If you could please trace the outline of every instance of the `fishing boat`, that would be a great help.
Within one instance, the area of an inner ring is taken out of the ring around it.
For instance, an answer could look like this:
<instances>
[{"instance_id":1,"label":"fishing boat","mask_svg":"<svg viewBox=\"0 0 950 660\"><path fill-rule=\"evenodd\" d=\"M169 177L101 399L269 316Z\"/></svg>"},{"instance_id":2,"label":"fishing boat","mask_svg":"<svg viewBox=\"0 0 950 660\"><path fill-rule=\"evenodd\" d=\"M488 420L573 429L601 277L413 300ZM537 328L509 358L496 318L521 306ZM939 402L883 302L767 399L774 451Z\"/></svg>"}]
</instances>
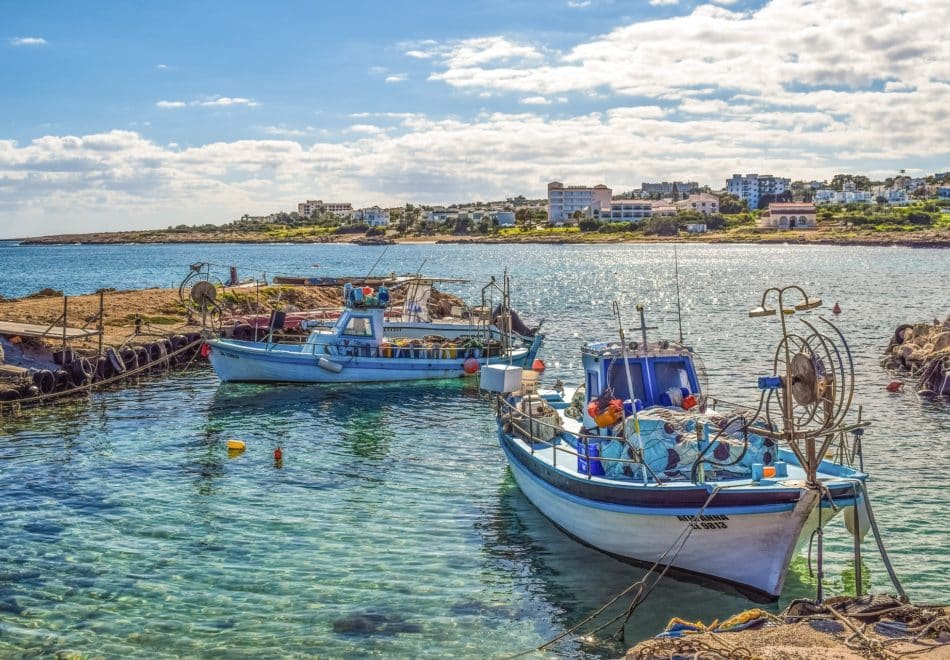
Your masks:
<instances>
[{"instance_id":1,"label":"fishing boat","mask_svg":"<svg viewBox=\"0 0 950 660\"><path fill-rule=\"evenodd\" d=\"M783 335L768 375L758 379L759 405L745 408L714 401L707 392L701 360L682 343L649 341L641 307L641 340L627 342L615 305L620 340L589 342L582 347L584 383L575 388L538 389L535 374L503 364L483 368L480 387L497 395L497 435L516 481L527 498L559 528L588 545L624 560L666 566L741 586L742 590L775 599L780 595L792 556L815 537L821 553L822 528L841 511L858 544L868 529L870 513L861 466L860 440L865 423L845 423L853 393L853 366L843 337L829 321L818 324L803 318L804 334L786 332L785 315L817 306L821 302L807 298L793 307L782 304L783 289L778 289ZM776 313L764 304L753 315Z\"/></svg>"},{"instance_id":2,"label":"fishing boat","mask_svg":"<svg viewBox=\"0 0 950 660\"><path fill-rule=\"evenodd\" d=\"M459 377L472 375L488 364L499 363L515 366L531 366L544 339L540 331L529 337L521 335L512 330L510 313L501 314L502 324L403 323L394 325L386 321L385 313L389 305L389 291L383 286L376 290L348 285L344 286L344 306L339 316L331 326L316 325L303 342L274 342L272 332L262 341L250 341L231 338L216 338L208 341L210 361L221 381L324 383L402 381Z\"/></svg>"}]
</instances>

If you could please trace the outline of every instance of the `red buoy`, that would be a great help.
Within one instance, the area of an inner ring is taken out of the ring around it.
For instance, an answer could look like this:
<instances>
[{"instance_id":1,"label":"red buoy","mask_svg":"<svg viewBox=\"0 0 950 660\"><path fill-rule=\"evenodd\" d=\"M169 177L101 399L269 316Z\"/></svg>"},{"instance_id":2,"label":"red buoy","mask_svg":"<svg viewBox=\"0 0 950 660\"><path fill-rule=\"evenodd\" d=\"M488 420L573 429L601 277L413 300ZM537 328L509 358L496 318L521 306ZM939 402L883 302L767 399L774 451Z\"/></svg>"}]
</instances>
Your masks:
<instances>
[{"instance_id":1,"label":"red buoy","mask_svg":"<svg viewBox=\"0 0 950 660\"><path fill-rule=\"evenodd\" d=\"M274 457L275 461L281 461L282 459L282 449L279 447L274 450Z\"/></svg>"},{"instance_id":2,"label":"red buoy","mask_svg":"<svg viewBox=\"0 0 950 660\"><path fill-rule=\"evenodd\" d=\"M477 359L469 357L465 360L463 364L463 369L465 373L470 375L476 373L479 368L479 364Z\"/></svg>"},{"instance_id":3,"label":"red buoy","mask_svg":"<svg viewBox=\"0 0 950 660\"><path fill-rule=\"evenodd\" d=\"M904 385L903 381L897 380L893 380L886 386L886 390L893 393L900 392Z\"/></svg>"},{"instance_id":4,"label":"red buoy","mask_svg":"<svg viewBox=\"0 0 950 660\"><path fill-rule=\"evenodd\" d=\"M836 302L832 310L832 313L836 315L840 314L842 310L841 309L840 305Z\"/></svg>"},{"instance_id":5,"label":"red buoy","mask_svg":"<svg viewBox=\"0 0 950 660\"><path fill-rule=\"evenodd\" d=\"M540 359L534 359L532 366L532 370L539 372L543 372L546 367L545 363Z\"/></svg>"},{"instance_id":6,"label":"red buoy","mask_svg":"<svg viewBox=\"0 0 950 660\"><path fill-rule=\"evenodd\" d=\"M202 343L199 353L202 358L208 358L210 353L210 345L206 343Z\"/></svg>"}]
</instances>

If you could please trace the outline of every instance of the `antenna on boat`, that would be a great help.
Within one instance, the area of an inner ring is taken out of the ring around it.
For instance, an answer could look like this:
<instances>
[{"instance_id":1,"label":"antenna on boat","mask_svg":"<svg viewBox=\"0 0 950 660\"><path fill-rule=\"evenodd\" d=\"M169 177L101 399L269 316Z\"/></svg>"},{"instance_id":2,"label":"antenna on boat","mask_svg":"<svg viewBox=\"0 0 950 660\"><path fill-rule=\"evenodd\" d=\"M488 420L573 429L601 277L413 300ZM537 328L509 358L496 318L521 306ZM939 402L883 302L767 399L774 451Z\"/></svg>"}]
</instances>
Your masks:
<instances>
[{"instance_id":1,"label":"antenna on boat","mask_svg":"<svg viewBox=\"0 0 950 660\"><path fill-rule=\"evenodd\" d=\"M675 280L676 292L677 314L679 337L679 344L683 345L683 337L681 312L680 293L678 277L678 266L677 247L676 243L673 243L674 255Z\"/></svg>"},{"instance_id":2,"label":"antenna on boat","mask_svg":"<svg viewBox=\"0 0 950 660\"><path fill-rule=\"evenodd\" d=\"M369 278L371 274L375 268L389 249L390 245L387 245L385 248L371 267L367 273L364 279Z\"/></svg>"},{"instance_id":3,"label":"antenna on boat","mask_svg":"<svg viewBox=\"0 0 950 660\"><path fill-rule=\"evenodd\" d=\"M621 353L624 364L626 378L629 398L633 407L633 412L634 428L636 433L639 452L640 450L641 460L645 460L643 456L644 447L638 421L636 406L633 402L634 398L633 381L631 374L626 341L618 302L613 300L613 312L617 321L621 345ZM647 347L646 334L646 326L644 321L642 305L637 304L637 308L641 316L641 328L643 333L644 345L644 351ZM647 483L647 472L645 463L641 463L641 470L643 482ZM626 416L626 411L623 412L624 416ZM626 433L626 424L624 424L625 431Z\"/></svg>"}]
</instances>

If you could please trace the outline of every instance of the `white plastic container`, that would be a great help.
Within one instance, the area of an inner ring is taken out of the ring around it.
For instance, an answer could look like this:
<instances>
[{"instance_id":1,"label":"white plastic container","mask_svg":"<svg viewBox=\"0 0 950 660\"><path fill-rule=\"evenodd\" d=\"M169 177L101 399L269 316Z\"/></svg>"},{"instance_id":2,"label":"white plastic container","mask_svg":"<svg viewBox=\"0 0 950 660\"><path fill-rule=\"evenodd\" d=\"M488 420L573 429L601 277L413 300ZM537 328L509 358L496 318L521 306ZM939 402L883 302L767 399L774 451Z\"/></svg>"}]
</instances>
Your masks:
<instances>
[{"instance_id":1,"label":"white plastic container","mask_svg":"<svg viewBox=\"0 0 950 660\"><path fill-rule=\"evenodd\" d=\"M522 368L513 366L496 364L494 365L486 365L481 368L480 385L481 389L492 392L501 393L510 393L520 390L522 383Z\"/></svg>"}]
</instances>

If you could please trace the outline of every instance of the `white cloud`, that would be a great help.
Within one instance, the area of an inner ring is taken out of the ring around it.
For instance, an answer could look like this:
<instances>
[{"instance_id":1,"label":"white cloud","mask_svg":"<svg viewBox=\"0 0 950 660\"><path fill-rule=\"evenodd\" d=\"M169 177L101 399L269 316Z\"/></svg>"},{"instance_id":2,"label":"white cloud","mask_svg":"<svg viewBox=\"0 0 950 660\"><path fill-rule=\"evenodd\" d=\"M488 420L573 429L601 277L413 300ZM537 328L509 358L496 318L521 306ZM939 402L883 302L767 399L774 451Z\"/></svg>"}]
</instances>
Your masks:
<instances>
[{"instance_id":1,"label":"white cloud","mask_svg":"<svg viewBox=\"0 0 950 660\"><path fill-rule=\"evenodd\" d=\"M236 106L257 107L258 103L252 99L237 97L214 97L206 99L196 100L188 102L177 100L172 101L166 100L161 100L155 103L158 108L171 109L183 108L188 106L209 107L232 107Z\"/></svg>"},{"instance_id":2,"label":"white cloud","mask_svg":"<svg viewBox=\"0 0 950 660\"><path fill-rule=\"evenodd\" d=\"M386 77L385 80L386 83L397 83L406 81L409 75L405 73L399 73L397 74L393 74Z\"/></svg>"},{"instance_id":3,"label":"white cloud","mask_svg":"<svg viewBox=\"0 0 950 660\"><path fill-rule=\"evenodd\" d=\"M169 65L159 63L154 67L158 70L165 70L169 69Z\"/></svg>"},{"instance_id":4,"label":"white cloud","mask_svg":"<svg viewBox=\"0 0 950 660\"><path fill-rule=\"evenodd\" d=\"M240 106L255 107L259 104L251 99L239 97L216 97L210 99L199 101L194 104L207 107L223 107Z\"/></svg>"},{"instance_id":5,"label":"white cloud","mask_svg":"<svg viewBox=\"0 0 950 660\"><path fill-rule=\"evenodd\" d=\"M567 5L570 8L587 8L592 4L590 0L568 0Z\"/></svg>"},{"instance_id":6,"label":"white cloud","mask_svg":"<svg viewBox=\"0 0 950 660\"><path fill-rule=\"evenodd\" d=\"M38 37L16 37L8 39L11 46L41 46L48 45L48 43L44 38Z\"/></svg>"},{"instance_id":7,"label":"white cloud","mask_svg":"<svg viewBox=\"0 0 950 660\"><path fill-rule=\"evenodd\" d=\"M296 129L284 126L270 125L261 126L261 131L267 135L282 137L303 137L313 133L313 127L308 126L303 129Z\"/></svg>"},{"instance_id":8,"label":"white cloud","mask_svg":"<svg viewBox=\"0 0 950 660\"><path fill-rule=\"evenodd\" d=\"M552 101L542 96L533 96L531 97L522 98L520 101L521 104L530 105L548 105L552 103Z\"/></svg>"},{"instance_id":9,"label":"white cloud","mask_svg":"<svg viewBox=\"0 0 950 660\"><path fill-rule=\"evenodd\" d=\"M421 59L429 59L433 54L420 50L413 49L405 52L405 55L412 58Z\"/></svg>"},{"instance_id":10,"label":"white cloud","mask_svg":"<svg viewBox=\"0 0 950 660\"><path fill-rule=\"evenodd\" d=\"M649 5L653 6L678 5L679 0L649 0Z\"/></svg>"}]
</instances>

